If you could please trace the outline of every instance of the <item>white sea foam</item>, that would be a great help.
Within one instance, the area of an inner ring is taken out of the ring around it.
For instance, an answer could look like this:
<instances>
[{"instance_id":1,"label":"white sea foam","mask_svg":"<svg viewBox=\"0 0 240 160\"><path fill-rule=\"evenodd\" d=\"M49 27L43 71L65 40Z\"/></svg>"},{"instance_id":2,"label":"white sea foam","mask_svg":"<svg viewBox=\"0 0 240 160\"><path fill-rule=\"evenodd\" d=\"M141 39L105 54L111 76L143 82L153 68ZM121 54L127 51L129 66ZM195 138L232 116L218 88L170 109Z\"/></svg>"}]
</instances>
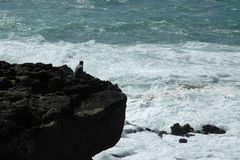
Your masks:
<instances>
[{"instance_id":1,"label":"white sea foam","mask_svg":"<svg viewBox=\"0 0 240 160\"><path fill-rule=\"evenodd\" d=\"M126 118L128 121L137 125L154 129L170 131L170 126L178 122L182 124L188 123L195 128L199 129L201 125L209 123L222 127L228 131L223 135L198 135L188 138L188 144L178 144L179 137L173 136L163 136L162 140L155 133L145 132L124 135L116 146L111 149L101 153L94 157L94 160L114 160L118 159L129 160L136 160L183 159L230 159L232 160L240 158L240 97L240 47L191 42L177 45L145 44L123 46L97 43L93 40L85 43L69 43L65 42L51 43L47 42L40 36L29 39L13 40L0 40L0 60L4 60L12 63L37 62L52 63L57 66L67 64L73 69L80 59L85 61L85 70L89 73L102 79L109 80L118 84L128 96L128 104ZM116 155L123 158L117 158L111 155Z\"/></svg>"}]
</instances>

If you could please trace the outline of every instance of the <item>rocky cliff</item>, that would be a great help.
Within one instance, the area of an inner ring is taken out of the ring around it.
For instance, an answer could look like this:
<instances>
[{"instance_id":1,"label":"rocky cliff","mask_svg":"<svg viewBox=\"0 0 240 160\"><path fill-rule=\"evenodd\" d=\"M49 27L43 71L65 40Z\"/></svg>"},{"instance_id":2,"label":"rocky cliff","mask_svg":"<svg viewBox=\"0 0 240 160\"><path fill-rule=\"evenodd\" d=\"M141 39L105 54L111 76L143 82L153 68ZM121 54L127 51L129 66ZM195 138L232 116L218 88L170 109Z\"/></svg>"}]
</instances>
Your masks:
<instances>
[{"instance_id":1,"label":"rocky cliff","mask_svg":"<svg viewBox=\"0 0 240 160\"><path fill-rule=\"evenodd\" d=\"M120 138L124 124L126 104L126 97L117 86L108 81L102 81L87 74L75 80L73 71L67 66L54 67L50 64L44 64L40 63L10 64L0 60L0 160L27 160L85 160L89 159L96 154L115 145Z\"/></svg>"}]
</instances>

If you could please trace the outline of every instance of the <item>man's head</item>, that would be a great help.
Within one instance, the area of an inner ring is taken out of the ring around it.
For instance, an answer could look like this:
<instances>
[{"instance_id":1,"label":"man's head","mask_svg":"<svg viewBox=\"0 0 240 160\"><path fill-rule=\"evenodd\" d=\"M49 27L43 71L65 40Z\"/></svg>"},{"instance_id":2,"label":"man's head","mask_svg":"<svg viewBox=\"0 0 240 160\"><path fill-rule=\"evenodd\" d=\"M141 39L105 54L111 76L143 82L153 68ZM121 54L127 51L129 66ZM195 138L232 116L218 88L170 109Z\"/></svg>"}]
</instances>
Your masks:
<instances>
[{"instance_id":1,"label":"man's head","mask_svg":"<svg viewBox=\"0 0 240 160\"><path fill-rule=\"evenodd\" d=\"M85 62L81 61L79 63L80 65L84 65L82 64Z\"/></svg>"}]
</instances>

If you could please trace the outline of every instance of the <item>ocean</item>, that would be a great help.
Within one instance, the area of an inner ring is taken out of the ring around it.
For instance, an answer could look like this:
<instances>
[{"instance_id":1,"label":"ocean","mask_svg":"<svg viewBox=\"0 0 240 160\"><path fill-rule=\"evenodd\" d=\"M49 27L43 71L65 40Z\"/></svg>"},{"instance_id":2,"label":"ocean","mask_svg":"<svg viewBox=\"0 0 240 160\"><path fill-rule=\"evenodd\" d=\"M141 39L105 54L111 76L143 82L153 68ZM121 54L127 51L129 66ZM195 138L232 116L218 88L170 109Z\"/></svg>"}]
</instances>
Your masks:
<instances>
[{"instance_id":1,"label":"ocean","mask_svg":"<svg viewBox=\"0 0 240 160\"><path fill-rule=\"evenodd\" d=\"M126 125L121 139L114 147L95 156L93 160L196 160L238 160L240 156L240 14L240 0L128 0L20 0L0 0L0 59L12 63L36 62L51 63L57 66L68 64L73 70L80 60L85 62L84 70L94 76L116 83L128 97L126 116L126 121L142 127L147 127L154 130L165 130L170 133L170 127L175 123L183 124L188 123L196 129L200 129L202 125L207 124L215 125L225 129L227 134L219 135L207 135L197 134L188 138L188 143L182 145L178 141L180 137L165 134L161 139L157 134L150 132L139 132L126 135L125 130L134 128L134 126ZM194 86L189 88L185 86Z\"/></svg>"}]
</instances>

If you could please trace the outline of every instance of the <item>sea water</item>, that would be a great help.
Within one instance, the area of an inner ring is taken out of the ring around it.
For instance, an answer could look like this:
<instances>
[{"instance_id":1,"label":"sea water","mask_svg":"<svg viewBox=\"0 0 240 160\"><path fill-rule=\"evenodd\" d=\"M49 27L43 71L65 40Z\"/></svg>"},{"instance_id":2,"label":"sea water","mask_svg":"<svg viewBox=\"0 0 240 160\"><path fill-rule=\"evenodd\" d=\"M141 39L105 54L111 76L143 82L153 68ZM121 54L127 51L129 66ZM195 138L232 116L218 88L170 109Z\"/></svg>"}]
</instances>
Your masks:
<instances>
[{"instance_id":1,"label":"sea water","mask_svg":"<svg viewBox=\"0 0 240 160\"><path fill-rule=\"evenodd\" d=\"M209 160L238 160L240 156L240 18L240 0L234 0L107 0L53 0L49 1L43 0L0 0L0 59L12 63L36 62L51 63L57 66L66 64L73 69L81 59L85 62L84 70L89 73L104 80L109 80L119 86L128 97L126 117L127 121L136 125L156 130L165 130L170 133L170 126L177 122L182 125L188 123L196 129L200 129L203 124L212 124L225 129L227 134L219 135L205 135L197 134L193 137L188 138L188 144L180 144L178 136L164 135L161 139L157 134L150 132L140 132L132 134L123 134L122 138L114 147L95 156L93 160L190 160L194 159ZM126 124L124 130L135 127Z\"/></svg>"}]
</instances>

